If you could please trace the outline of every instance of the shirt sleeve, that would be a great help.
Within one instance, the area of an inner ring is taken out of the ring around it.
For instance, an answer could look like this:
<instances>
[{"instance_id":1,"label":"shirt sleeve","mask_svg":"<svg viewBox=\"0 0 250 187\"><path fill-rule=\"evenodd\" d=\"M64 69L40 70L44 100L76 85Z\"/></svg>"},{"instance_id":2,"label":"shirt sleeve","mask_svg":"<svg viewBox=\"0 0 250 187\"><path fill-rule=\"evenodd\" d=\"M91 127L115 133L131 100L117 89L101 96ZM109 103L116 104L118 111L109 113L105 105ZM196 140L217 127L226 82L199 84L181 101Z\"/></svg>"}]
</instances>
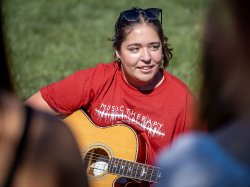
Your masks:
<instances>
[{"instance_id":1,"label":"shirt sleeve","mask_svg":"<svg viewBox=\"0 0 250 187\"><path fill-rule=\"evenodd\" d=\"M44 100L54 109L60 113L65 114L69 114L73 112L74 110L78 109L82 106L86 106L89 101L91 98L92 83L92 78L94 74L94 69L89 69L91 70L82 70L78 71L62 80L48 85L40 89L40 92Z\"/></svg>"},{"instance_id":2,"label":"shirt sleeve","mask_svg":"<svg viewBox=\"0 0 250 187\"><path fill-rule=\"evenodd\" d=\"M183 100L183 107L177 119L176 124L175 131L173 139L175 139L181 134L185 132L187 132L193 129L194 127L194 112L195 102L195 98L191 91L186 87L185 90L186 90L185 93Z\"/></svg>"},{"instance_id":3,"label":"shirt sleeve","mask_svg":"<svg viewBox=\"0 0 250 187\"><path fill-rule=\"evenodd\" d=\"M40 89L41 94L44 99L53 109L62 114L70 114L76 110L82 108L87 109L98 94L100 94L105 86L107 86L114 75L118 67L116 63L99 63L96 67L78 71L69 76L62 80L48 85Z\"/></svg>"}]
</instances>

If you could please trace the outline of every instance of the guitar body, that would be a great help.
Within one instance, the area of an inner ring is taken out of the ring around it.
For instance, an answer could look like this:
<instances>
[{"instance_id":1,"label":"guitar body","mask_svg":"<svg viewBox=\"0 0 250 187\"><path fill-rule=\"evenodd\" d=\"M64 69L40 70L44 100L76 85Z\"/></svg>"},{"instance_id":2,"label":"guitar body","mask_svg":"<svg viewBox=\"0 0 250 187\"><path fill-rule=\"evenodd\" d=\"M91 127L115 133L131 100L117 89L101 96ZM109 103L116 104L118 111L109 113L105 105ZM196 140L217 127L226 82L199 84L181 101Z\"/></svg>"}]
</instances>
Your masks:
<instances>
[{"instance_id":1,"label":"guitar body","mask_svg":"<svg viewBox=\"0 0 250 187\"><path fill-rule=\"evenodd\" d=\"M139 141L136 132L131 128L125 125L115 125L103 128L98 126L93 123L85 113L81 110L78 110L72 114L64 119L64 121L70 128L75 136L82 154L83 162L87 168L87 172L90 184L91 187L108 187L115 186L115 183L119 176L114 174L110 174L107 169L107 164L110 158L114 157L119 158L130 161L136 162L138 158L139 146Z\"/></svg>"}]
</instances>

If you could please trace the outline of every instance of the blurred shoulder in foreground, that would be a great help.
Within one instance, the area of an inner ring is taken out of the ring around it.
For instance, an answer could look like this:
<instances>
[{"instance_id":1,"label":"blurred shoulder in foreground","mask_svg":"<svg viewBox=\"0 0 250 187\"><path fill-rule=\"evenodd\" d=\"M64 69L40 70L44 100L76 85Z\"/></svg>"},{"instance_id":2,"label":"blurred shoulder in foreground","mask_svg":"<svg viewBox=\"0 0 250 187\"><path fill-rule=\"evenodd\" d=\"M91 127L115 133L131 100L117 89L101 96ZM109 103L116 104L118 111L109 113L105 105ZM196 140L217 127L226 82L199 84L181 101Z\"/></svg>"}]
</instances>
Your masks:
<instances>
[{"instance_id":1,"label":"blurred shoulder in foreground","mask_svg":"<svg viewBox=\"0 0 250 187\"><path fill-rule=\"evenodd\" d=\"M64 123L47 114L35 110L25 106L14 97L8 94L9 95L1 94L1 108L0 145L1 152L0 163L0 186L12 186L10 185L27 187L31 186L56 187L81 187L88 186L87 181L80 154L76 141L68 128Z\"/></svg>"}]
</instances>

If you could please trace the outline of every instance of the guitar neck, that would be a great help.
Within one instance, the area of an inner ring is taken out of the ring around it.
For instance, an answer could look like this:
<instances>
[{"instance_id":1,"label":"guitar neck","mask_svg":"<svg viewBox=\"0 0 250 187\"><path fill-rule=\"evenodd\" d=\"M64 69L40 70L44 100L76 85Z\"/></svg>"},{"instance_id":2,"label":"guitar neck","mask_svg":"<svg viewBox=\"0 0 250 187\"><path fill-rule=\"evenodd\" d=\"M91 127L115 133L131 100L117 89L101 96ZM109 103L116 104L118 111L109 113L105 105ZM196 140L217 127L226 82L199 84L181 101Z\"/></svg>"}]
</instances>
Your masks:
<instances>
[{"instance_id":1,"label":"guitar neck","mask_svg":"<svg viewBox=\"0 0 250 187\"><path fill-rule=\"evenodd\" d=\"M117 174L118 175L129 178L146 181L153 182L157 182L158 180L161 176L160 169L157 167L144 164L140 163L134 162L112 157L114 158L111 158L108 165L108 169L109 173Z\"/></svg>"}]
</instances>

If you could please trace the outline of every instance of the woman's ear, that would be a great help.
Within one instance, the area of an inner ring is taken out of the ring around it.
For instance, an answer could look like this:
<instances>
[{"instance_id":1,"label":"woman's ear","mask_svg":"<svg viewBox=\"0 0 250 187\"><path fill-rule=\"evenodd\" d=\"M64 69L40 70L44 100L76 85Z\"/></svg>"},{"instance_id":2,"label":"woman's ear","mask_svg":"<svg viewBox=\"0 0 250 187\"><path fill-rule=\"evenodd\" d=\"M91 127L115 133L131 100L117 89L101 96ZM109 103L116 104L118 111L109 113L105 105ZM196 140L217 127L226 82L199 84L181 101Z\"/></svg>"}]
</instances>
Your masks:
<instances>
[{"instance_id":1,"label":"woman's ear","mask_svg":"<svg viewBox=\"0 0 250 187\"><path fill-rule=\"evenodd\" d=\"M118 50L115 50L115 54L117 59L120 59L120 55Z\"/></svg>"}]
</instances>

